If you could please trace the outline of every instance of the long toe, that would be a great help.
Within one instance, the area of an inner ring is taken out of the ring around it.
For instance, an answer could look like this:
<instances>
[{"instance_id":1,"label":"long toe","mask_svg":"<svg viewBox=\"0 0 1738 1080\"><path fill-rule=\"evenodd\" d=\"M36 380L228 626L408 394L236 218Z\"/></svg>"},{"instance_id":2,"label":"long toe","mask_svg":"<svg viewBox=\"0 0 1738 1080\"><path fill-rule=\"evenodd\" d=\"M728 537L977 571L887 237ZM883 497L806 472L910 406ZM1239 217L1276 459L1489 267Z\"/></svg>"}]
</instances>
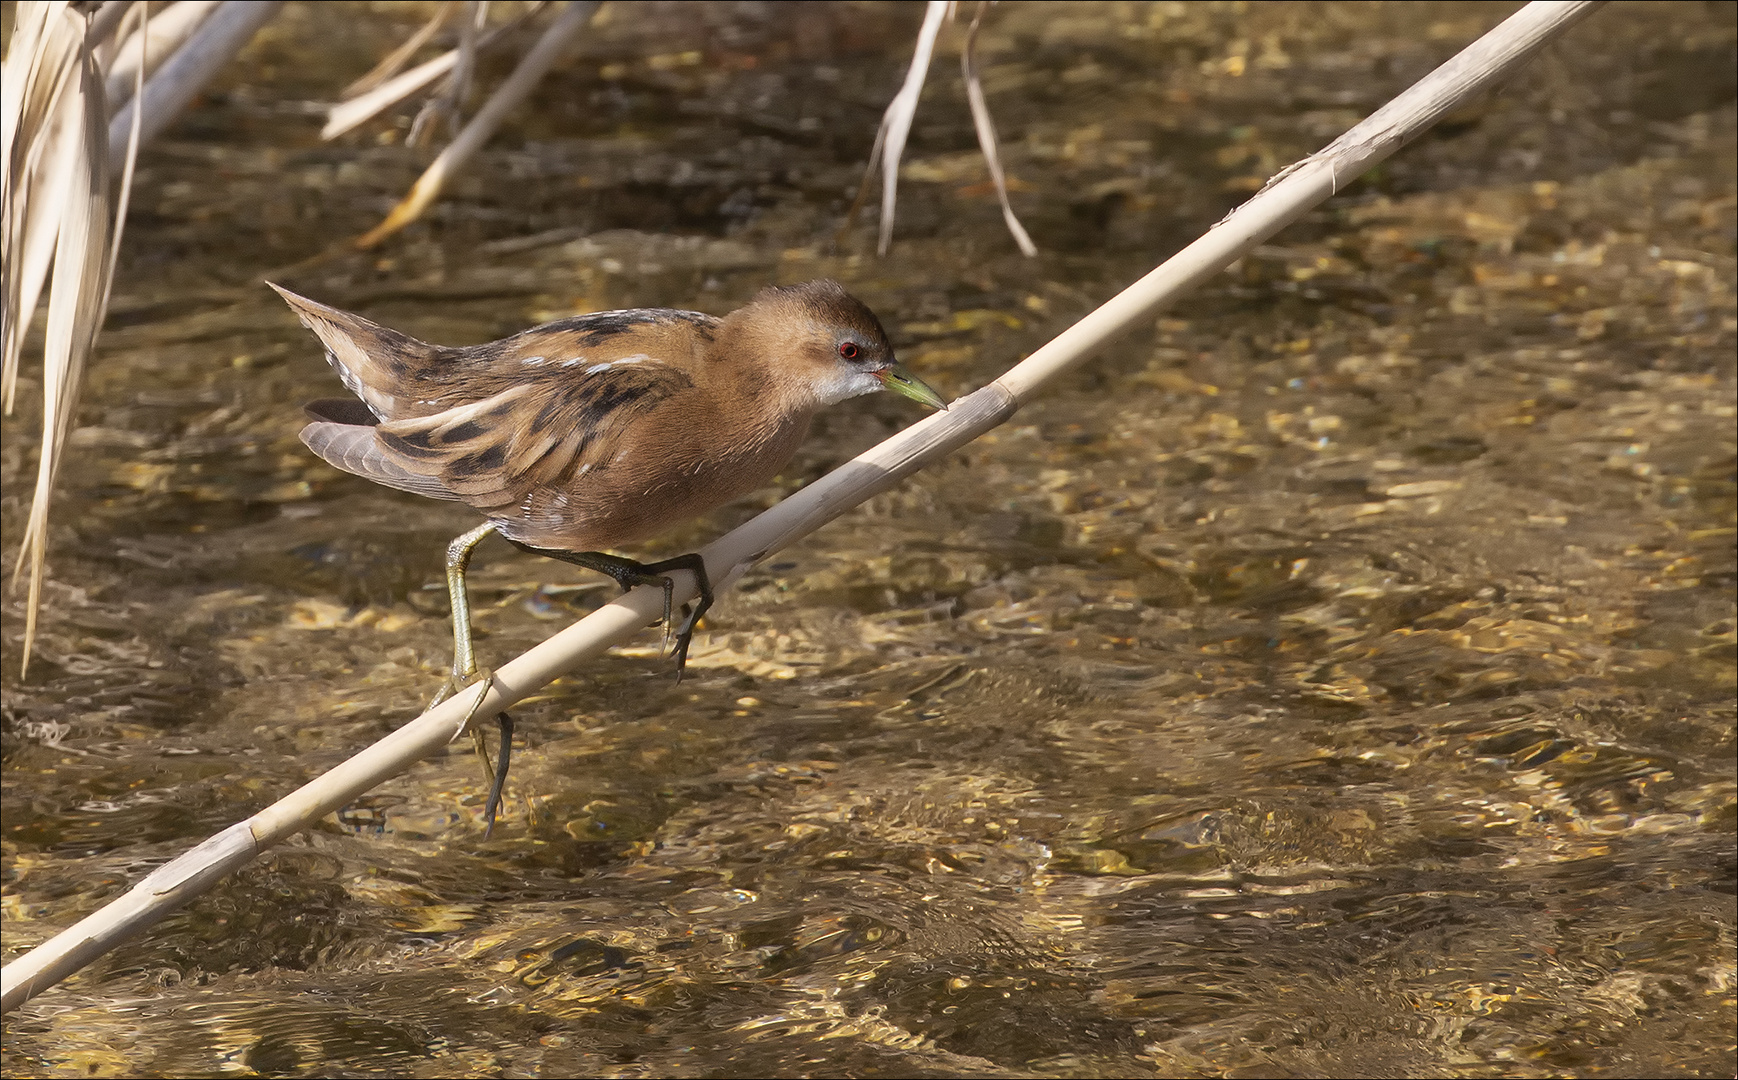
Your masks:
<instances>
[{"instance_id":1,"label":"long toe","mask_svg":"<svg viewBox=\"0 0 1738 1080\"><path fill-rule=\"evenodd\" d=\"M682 627L676 636L676 642L672 655L674 659L676 681L679 685L684 676L687 657L698 620L697 614L691 614L686 618Z\"/></svg>"},{"instance_id":2,"label":"long toe","mask_svg":"<svg viewBox=\"0 0 1738 1080\"><path fill-rule=\"evenodd\" d=\"M484 808L485 826L483 838L486 842L491 836L503 795L511 758L511 747L514 723L509 713L503 712L497 715L499 738L498 758L492 772L492 785Z\"/></svg>"}]
</instances>

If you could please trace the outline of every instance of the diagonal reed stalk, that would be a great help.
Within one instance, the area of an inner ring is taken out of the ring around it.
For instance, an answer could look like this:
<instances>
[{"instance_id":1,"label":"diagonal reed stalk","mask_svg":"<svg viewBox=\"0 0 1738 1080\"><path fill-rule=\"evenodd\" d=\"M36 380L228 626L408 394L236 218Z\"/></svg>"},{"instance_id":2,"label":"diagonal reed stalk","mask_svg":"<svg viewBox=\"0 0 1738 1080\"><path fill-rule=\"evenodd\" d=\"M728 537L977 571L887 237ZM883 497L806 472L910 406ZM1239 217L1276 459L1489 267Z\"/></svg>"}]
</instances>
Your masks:
<instances>
[{"instance_id":1,"label":"diagonal reed stalk","mask_svg":"<svg viewBox=\"0 0 1738 1080\"><path fill-rule=\"evenodd\" d=\"M400 74L393 74L375 83L369 83L372 72L346 90L344 100L331 108L321 134L322 140L330 140L344 134L428 87L453 70L458 61L460 50L452 49ZM479 52L487 49L521 26L540 11L545 4L533 3L511 20L488 30L479 36L475 46ZM375 70L387 68L387 62L383 61ZM417 41L415 35L406 45ZM406 51L402 45L397 52Z\"/></svg>"},{"instance_id":2,"label":"diagonal reed stalk","mask_svg":"<svg viewBox=\"0 0 1738 1080\"><path fill-rule=\"evenodd\" d=\"M283 0L227 0L205 18L173 55L165 58L138 95L117 111L109 125L109 153L116 158L123 152L133 123L132 115L143 102L142 141L147 143L168 126L198 91L252 39L255 33L279 12Z\"/></svg>"},{"instance_id":3,"label":"diagonal reed stalk","mask_svg":"<svg viewBox=\"0 0 1738 1080\"><path fill-rule=\"evenodd\" d=\"M196 31L203 22L220 4L221 0L178 0L150 18L148 30L135 30L121 46L106 73L105 93L111 113L126 104L135 95L135 84L141 69L139 42L145 41L147 57L142 72L148 77Z\"/></svg>"},{"instance_id":4,"label":"diagonal reed stalk","mask_svg":"<svg viewBox=\"0 0 1738 1080\"><path fill-rule=\"evenodd\" d=\"M703 551L709 576L723 588L743 570L1002 422L1043 387L1226 267L1483 91L1509 77L1540 49L1598 9L1598 0L1535 0L1324 149L1287 169L1203 236L994 381L890 438L726 535ZM331 771L149 874L124 895L6 967L0 980L0 1009L10 1010L181 906L260 853L450 742L465 729L468 716L481 723L584 661L637 633L662 613L662 591L641 586L605 606L495 671L493 679L442 703ZM678 600L695 596L691 575L679 573Z\"/></svg>"},{"instance_id":5,"label":"diagonal reed stalk","mask_svg":"<svg viewBox=\"0 0 1738 1080\"><path fill-rule=\"evenodd\" d=\"M478 152L516 106L524 102L567 45L589 21L600 5L599 0L570 0L505 81L464 128L425 171L412 188L379 225L355 241L356 248L369 249L419 218L437 197L449 179Z\"/></svg>"}]
</instances>

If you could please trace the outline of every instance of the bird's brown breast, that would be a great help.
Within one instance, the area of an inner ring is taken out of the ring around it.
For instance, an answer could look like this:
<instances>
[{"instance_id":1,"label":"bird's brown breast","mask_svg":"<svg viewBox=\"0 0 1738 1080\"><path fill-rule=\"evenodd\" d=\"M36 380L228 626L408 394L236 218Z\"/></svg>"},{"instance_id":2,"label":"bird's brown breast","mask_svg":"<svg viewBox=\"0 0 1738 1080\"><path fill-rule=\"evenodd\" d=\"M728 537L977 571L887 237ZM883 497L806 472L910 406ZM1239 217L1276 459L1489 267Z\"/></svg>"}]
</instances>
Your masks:
<instances>
[{"instance_id":1,"label":"bird's brown breast","mask_svg":"<svg viewBox=\"0 0 1738 1080\"><path fill-rule=\"evenodd\" d=\"M577 551L619 547L652 537L764 486L786 465L809 431L808 413L777 418L777 422L748 428L730 423L683 428L690 404L701 415L714 404L685 394L660 409L659 425L641 424L621 439L611 460L596 467L570 469L558 483L530 485L520 500L497 507L477 506L498 523L509 538L533 546Z\"/></svg>"}]
</instances>

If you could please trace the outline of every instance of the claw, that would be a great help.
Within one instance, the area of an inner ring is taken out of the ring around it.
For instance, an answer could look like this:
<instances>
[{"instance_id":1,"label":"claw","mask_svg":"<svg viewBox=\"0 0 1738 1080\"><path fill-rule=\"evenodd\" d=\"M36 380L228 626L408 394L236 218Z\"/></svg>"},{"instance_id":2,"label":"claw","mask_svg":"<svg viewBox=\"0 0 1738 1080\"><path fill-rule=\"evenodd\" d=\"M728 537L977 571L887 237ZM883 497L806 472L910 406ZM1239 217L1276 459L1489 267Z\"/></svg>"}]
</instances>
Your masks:
<instances>
[{"instance_id":1,"label":"claw","mask_svg":"<svg viewBox=\"0 0 1738 1080\"><path fill-rule=\"evenodd\" d=\"M691 643L691 639L700 615L687 605L683 605L685 617L681 630L675 634L675 646L667 652L674 660L676 682L679 686L684 676L687 656ZM667 622L666 645L668 648L670 637Z\"/></svg>"}]
</instances>

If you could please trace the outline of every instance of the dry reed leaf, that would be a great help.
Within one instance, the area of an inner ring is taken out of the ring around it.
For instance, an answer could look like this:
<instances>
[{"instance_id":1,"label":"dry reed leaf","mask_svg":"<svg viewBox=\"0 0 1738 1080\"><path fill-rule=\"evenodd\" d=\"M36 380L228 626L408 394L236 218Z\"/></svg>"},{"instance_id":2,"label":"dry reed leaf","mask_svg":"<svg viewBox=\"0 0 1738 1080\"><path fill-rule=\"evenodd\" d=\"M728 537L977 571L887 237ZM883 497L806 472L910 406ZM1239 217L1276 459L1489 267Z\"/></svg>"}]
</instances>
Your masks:
<instances>
[{"instance_id":1,"label":"dry reed leaf","mask_svg":"<svg viewBox=\"0 0 1738 1080\"><path fill-rule=\"evenodd\" d=\"M883 173L881 216L877 252L884 257L889 249L895 213L899 165L943 16L956 10L952 0L931 0L906 80L884 114L860 188L835 238L839 242L853 225L865 199L878 162ZM1033 258L1038 251L1013 212L1007 195L1008 185L1000 163L998 143L976 69L975 51L977 34L988 3L982 2L971 24L961 59L975 129L1002 208L1005 222L1023 254Z\"/></svg>"},{"instance_id":2,"label":"dry reed leaf","mask_svg":"<svg viewBox=\"0 0 1738 1080\"><path fill-rule=\"evenodd\" d=\"M396 76L415 53L424 46L445 23L457 5L455 0L443 0L432 17L409 38L385 57L371 70L345 88L340 95L342 99L349 100L374 89Z\"/></svg>"},{"instance_id":3,"label":"dry reed leaf","mask_svg":"<svg viewBox=\"0 0 1738 1080\"><path fill-rule=\"evenodd\" d=\"M451 50L391 79L359 96L332 107L321 133L322 140L330 140L344 134L423 89L452 70L458 58L457 49Z\"/></svg>"},{"instance_id":4,"label":"dry reed leaf","mask_svg":"<svg viewBox=\"0 0 1738 1080\"><path fill-rule=\"evenodd\" d=\"M1005 223L1023 254L1029 258L1037 255L1036 247L1012 210L1008 193L1008 186L1000 160L997 136L986 102L976 67L976 44L981 23L990 5L989 0L981 0L971 23L961 57L962 69L976 134L999 199Z\"/></svg>"},{"instance_id":5,"label":"dry reed leaf","mask_svg":"<svg viewBox=\"0 0 1738 1080\"><path fill-rule=\"evenodd\" d=\"M501 86L459 134L431 164L404 199L394 207L385 220L355 242L357 248L370 248L417 219L438 196L445 184L488 140L513 108L522 103L576 33L587 24L600 5L596 0L570 0Z\"/></svg>"},{"instance_id":6,"label":"dry reed leaf","mask_svg":"<svg viewBox=\"0 0 1738 1080\"><path fill-rule=\"evenodd\" d=\"M117 195L99 319L99 328L109 306L118 259L119 247L124 234L138 152L142 139L142 112L135 111L123 165L122 176ZM142 20L136 46L137 62L134 70L135 80L132 92L136 97L142 90L148 65L148 55L151 45L149 3L138 5Z\"/></svg>"},{"instance_id":7,"label":"dry reed leaf","mask_svg":"<svg viewBox=\"0 0 1738 1080\"><path fill-rule=\"evenodd\" d=\"M884 256L889 249L895 213L899 164L926 77L934 46L951 5L947 0L930 0L918 38L913 59L902 87L886 109L868 165L868 173L873 173L878 157L882 166L882 196L877 253Z\"/></svg>"},{"instance_id":8,"label":"dry reed leaf","mask_svg":"<svg viewBox=\"0 0 1738 1080\"><path fill-rule=\"evenodd\" d=\"M5 310L9 313L0 342L0 397L8 414L13 406L22 344L32 322L53 254L61 201L69 189L49 174L62 160L53 150L59 102L76 68L85 22L62 0L20 3L3 75L6 87L0 119L0 201L5 205L0 220L5 235L0 243L5 265Z\"/></svg>"},{"instance_id":9,"label":"dry reed leaf","mask_svg":"<svg viewBox=\"0 0 1738 1080\"><path fill-rule=\"evenodd\" d=\"M454 69L459 57L459 50L453 49L332 107L321 133L322 140L331 140L350 131L426 88ZM489 31L480 38L477 46L479 50L488 48L536 14L545 5L535 2L511 21Z\"/></svg>"}]
</instances>

